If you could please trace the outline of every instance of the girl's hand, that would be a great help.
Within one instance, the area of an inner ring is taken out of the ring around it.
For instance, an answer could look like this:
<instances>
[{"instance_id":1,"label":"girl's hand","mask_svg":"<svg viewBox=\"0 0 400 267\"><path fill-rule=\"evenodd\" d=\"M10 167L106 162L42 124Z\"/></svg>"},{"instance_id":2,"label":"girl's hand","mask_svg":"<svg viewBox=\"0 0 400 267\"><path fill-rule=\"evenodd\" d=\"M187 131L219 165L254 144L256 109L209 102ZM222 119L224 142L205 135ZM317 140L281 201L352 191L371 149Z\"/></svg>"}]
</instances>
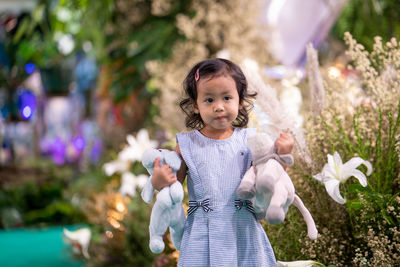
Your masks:
<instances>
[{"instance_id":1,"label":"girl's hand","mask_svg":"<svg viewBox=\"0 0 400 267\"><path fill-rule=\"evenodd\" d=\"M292 150L294 145L294 141L292 137L289 133L282 132L281 131L280 136L275 142L275 146L277 147L277 153L280 154L290 154Z\"/></svg>"},{"instance_id":2,"label":"girl's hand","mask_svg":"<svg viewBox=\"0 0 400 267\"><path fill-rule=\"evenodd\" d=\"M153 188L154 188L159 191L166 186L168 186L177 181L177 177L173 174L172 170L169 166L169 165L165 164L161 167L159 163L160 161L160 157L155 160L152 178L152 182Z\"/></svg>"}]
</instances>

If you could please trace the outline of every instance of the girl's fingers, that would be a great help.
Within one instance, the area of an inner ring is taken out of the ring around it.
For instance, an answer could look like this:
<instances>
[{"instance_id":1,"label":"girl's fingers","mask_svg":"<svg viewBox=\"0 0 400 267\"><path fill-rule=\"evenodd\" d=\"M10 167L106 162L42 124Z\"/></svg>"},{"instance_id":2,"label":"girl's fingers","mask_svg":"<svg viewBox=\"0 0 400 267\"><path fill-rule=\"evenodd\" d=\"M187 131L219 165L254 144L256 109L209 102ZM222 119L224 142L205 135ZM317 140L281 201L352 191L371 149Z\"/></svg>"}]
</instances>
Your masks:
<instances>
[{"instance_id":1,"label":"girl's fingers","mask_svg":"<svg viewBox=\"0 0 400 267\"><path fill-rule=\"evenodd\" d=\"M161 168L162 169L167 172L170 173L168 172L172 172L172 170L168 165L165 165L161 166Z\"/></svg>"},{"instance_id":2,"label":"girl's fingers","mask_svg":"<svg viewBox=\"0 0 400 267\"><path fill-rule=\"evenodd\" d=\"M279 139L281 139L283 141L287 141L291 139L291 136L287 133L280 133L280 135Z\"/></svg>"},{"instance_id":3,"label":"girl's fingers","mask_svg":"<svg viewBox=\"0 0 400 267\"><path fill-rule=\"evenodd\" d=\"M159 167L161 166L159 164L160 160L160 159L161 158L157 157L154 163L154 168Z\"/></svg>"},{"instance_id":4,"label":"girl's fingers","mask_svg":"<svg viewBox=\"0 0 400 267\"><path fill-rule=\"evenodd\" d=\"M161 166L161 170L162 169L168 172L172 172L172 168L169 166L165 164L166 165Z\"/></svg>"}]
</instances>

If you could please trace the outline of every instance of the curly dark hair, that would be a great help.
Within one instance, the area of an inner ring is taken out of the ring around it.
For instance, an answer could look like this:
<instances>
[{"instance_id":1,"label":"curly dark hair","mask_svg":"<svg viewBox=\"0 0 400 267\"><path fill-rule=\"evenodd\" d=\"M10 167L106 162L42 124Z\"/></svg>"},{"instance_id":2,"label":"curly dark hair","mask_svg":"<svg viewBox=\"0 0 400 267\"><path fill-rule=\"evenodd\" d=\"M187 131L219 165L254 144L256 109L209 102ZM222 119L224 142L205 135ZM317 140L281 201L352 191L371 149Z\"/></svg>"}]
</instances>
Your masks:
<instances>
[{"instance_id":1,"label":"curly dark hair","mask_svg":"<svg viewBox=\"0 0 400 267\"><path fill-rule=\"evenodd\" d=\"M255 97L256 93L251 94L247 92L247 81L245 76L239 66L229 60L220 58L214 58L202 61L198 63L190 70L183 83L183 87L186 97L179 102L180 107L187 116L185 121L186 123L186 127L199 130L204 127L204 123L199 114L194 113L193 106L196 103L198 94L197 89L197 82L195 78L197 70L199 75L200 79L206 78L213 78L222 75L228 75L232 77L235 82L239 98L239 103L243 108L239 110L238 116L231 126L243 128L247 126L249 120L248 115L249 112L253 107L251 99Z\"/></svg>"}]
</instances>

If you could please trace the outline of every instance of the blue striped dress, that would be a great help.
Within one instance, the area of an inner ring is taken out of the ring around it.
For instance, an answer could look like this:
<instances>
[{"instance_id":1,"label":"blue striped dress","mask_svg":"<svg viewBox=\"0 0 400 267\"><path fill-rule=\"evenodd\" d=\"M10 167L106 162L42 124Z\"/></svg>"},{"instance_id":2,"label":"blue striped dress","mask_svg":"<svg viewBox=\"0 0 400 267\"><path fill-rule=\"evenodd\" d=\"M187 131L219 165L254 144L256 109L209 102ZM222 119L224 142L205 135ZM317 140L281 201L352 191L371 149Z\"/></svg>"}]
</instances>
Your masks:
<instances>
[{"instance_id":1,"label":"blue striped dress","mask_svg":"<svg viewBox=\"0 0 400 267\"><path fill-rule=\"evenodd\" d=\"M250 211L244 206L239 209L235 206L235 200L238 200L236 191L242 177L250 166L251 160L250 152L246 144L248 134L255 133L255 129L245 129L235 128L232 136L224 140L216 140L205 137L197 130L190 132L177 134L177 138L183 159L188 167L187 180L189 199L200 203L205 200L209 201L209 205L198 206L187 218L182 241L178 266L187 267L202 267L215 266L222 267L226 266L233 267L237 266L256 267L276 266L276 260L270 243L261 225Z\"/></svg>"}]
</instances>

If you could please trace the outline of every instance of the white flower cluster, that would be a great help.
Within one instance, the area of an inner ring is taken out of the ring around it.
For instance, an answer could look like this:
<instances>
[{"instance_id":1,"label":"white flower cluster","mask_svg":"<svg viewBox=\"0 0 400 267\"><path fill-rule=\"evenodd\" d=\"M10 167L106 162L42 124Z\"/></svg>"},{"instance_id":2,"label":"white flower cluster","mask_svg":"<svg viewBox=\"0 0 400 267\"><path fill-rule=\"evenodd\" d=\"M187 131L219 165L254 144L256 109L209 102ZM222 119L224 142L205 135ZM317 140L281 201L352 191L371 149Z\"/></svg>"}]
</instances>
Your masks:
<instances>
[{"instance_id":1,"label":"white flower cluster","mask_svg":"<svg viewBox=\"0 0 400 267\"><path fill-rule=\"evenodd\" d=\"M103 168L106 174L110 176L116 173L121 174L121 186L119 192L123 195L128 195L132 197L136 196L136 187L143 188L148 179L147 175L143 174L136 176L130 172L130 168L133 163L137 161L141 161L142 156L144 152L148 149L157 147L158 142L150 139L148 133L146 129L141 129L137 134L136 138L132 135L128 135L127 138L128 145L125 146L118 154L117 159L110 162L104 164Z\"/></svg>"}]
</instances>

